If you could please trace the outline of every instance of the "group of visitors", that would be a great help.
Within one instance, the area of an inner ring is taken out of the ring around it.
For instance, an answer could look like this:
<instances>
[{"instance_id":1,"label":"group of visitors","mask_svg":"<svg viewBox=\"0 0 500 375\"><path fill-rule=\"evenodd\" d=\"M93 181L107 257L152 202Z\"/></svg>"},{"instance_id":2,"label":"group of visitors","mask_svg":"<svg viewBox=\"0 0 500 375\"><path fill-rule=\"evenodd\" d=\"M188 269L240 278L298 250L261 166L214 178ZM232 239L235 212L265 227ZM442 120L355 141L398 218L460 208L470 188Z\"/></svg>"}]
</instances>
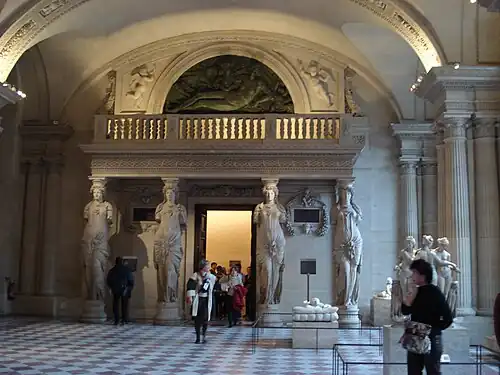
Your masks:
<instances>
[{"instance_id":1,"label":"group of visitors","mask_svg":"<svg viewBox=\"0 0 500 375\"><path fill-rule=\"evenodd\" d=\"M221 320L228 319L229 327L240 324L242 319L253 320L254 290L253 279L251 275L251 268L248 266L246 275L242 273L242 269L241 264L233 264L228 269L212 261L210 271L216 278L214 289L213 307L214 313L211 320Z\"/></svg>"}]
</instances>

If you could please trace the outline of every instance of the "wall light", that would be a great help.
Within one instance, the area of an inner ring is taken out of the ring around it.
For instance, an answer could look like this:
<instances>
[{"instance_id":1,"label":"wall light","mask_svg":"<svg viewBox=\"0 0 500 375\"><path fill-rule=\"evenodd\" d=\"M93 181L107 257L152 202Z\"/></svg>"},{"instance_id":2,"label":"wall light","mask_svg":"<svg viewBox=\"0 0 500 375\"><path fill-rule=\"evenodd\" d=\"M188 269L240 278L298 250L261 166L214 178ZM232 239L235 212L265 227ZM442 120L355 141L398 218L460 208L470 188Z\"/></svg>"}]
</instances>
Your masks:
<instances>
[{"instance_id":1,"label":"wall light","mask_svg":"<svg viewBox=\"0 0 500 375\"><path fill-rule=\"evenodd\" d=\"M472 4L474 4L478 1L476 0L470 0L471 5Z\"/></svg>"}]
</instances>

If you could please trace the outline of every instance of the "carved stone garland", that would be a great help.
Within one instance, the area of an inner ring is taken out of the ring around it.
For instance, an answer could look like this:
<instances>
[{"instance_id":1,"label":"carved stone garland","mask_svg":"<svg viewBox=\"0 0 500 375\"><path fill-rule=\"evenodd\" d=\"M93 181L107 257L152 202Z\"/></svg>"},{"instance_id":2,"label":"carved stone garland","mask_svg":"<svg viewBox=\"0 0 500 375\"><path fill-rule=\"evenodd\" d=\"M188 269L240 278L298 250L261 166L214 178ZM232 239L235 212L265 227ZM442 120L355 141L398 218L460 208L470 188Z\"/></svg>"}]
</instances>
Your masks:
<instances>
[{"instance_id":1,"label":"carved stone garland","mask_svg":"<svg viewBox=\"0 0 500 375\"><path fill-rule=\"evenodd\" d=\"M330 227L330 221L329 212L326 204L317 198L311 195L310 189L305 189L305 190L291 199L285 206L286 212L286 221L285 226L290 236L294 236L297 235L296 231L297 227L302 229L302 233L307 235L311 234L311 224L309 223L297 224L293 223L293 210L296 208L318 208L320 211L320 222L317 228L314 232L315 235L320 236L325 236Z\"/></svg>"}]
</instances>

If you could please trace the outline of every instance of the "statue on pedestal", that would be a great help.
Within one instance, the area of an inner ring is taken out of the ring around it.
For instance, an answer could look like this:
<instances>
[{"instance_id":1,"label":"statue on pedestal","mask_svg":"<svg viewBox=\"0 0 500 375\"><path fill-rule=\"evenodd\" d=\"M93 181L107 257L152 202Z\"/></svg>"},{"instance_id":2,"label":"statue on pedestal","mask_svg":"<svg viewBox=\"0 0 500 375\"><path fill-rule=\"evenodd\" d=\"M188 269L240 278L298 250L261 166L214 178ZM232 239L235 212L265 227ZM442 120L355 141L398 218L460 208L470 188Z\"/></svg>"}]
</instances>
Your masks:
<instances>
[{"instance_id":1,"label":"statue on pedestal","mask_svg":"<svg viewBox=\"0 0 500 375\"><path fill-rule=\"evenodd\" d=\"M445 237L437 239L438 247L433 251L437 259L438 259L442 262L449 262L445 265L438 264L437 269L437 285L443 293L447 299L453 282L452 271L460 272L459 271L456 266L451 261L451 254L447 251L449 246L449 240Z\"/></svg>"},{"instance_id":2,"label":"statue on pedestal","mask_svg":"<svg viewBox=\"0 0 500 375\"><path fill-rule=\"evenodd\" d=\"M257 238L256 251L258 292L258 303L264 305L274 305L279 304L281 296L281 290L282 276L284 269L284 259L286 242L282 226L286 221L286 213L284 207L277 202L279 191L277 187L278 180L263 180L264 186L262 190L265 197L265 202L258 204L255 209L253 215L253 221L257 226Z\"/></svg>"},{"instance_id":3,"label":"statue on pedestal","mask_svg":"<svg viewBox=\"0 0 500 375\"><path fill-rule=\"evenodd\" d=\"M334 245L335 258L336 264L336 304L347 307L357 307L359 299L359 286L361 269L363 254L363 241L357 224L362 220L362 213L360 208L355 204L353 199L354 187L354 181L346 182L342 181L336 185L336 202L338 211L337 215Z\"/></svg>"},{"instance_id":4,"label":"statue on pedestal","mask_svg":"<svg viewBox=\"0 0 500 375\"><path fill-rule=\"evenodd\" d=\"M155 219L159 224L154 241L154 265L157 272L157 301L160 303L177 302L178 298L178 283L180 271L180 267L183 255L182 241L182 237L187 221L187 212L184 206L176 203L176 195L178 183L178 179L163 179L164 185L163 191L164 195L164 201L157 206L155 214Z\"/></svg>"},{"instance_id":5,"label":"statue on pedestal","mask_svg":"<svg viewBox=\"0 0 500 375\"><path fill-rule=\"evenodd\" d=\"M113 212L112 204L104 200L106 180L102 179L93 179L90 191L94 199L85 206L83 216L86 223L82 240L83 263L84 267L85 283L85 299L92 301L104 301L105 295L105 284L107 267L110 254L108 242L109 238L109 229L112 224Z\"/></svg>"},{"instance_id":6,"label":"statue on pedestal","mask_svg":"<svg viewBox=\"0 0 500 375\"><path fill-rule=\"evenodd\" d=\"M403 297L404 296L408 295L409 289L411 282L412 271L410 270L410 266L413 261L415 257L415 248L416 242L413 236L408 236L406 239L407 248L402 249L399 254L398 259L398 264L393 268L396 272L397 278L399 281L399 285L402 289L401 293Z\"/></svg>"},{"instance_id":7,"label":"statue on pedestal","mask_svg":"<svg viewBox=\"0 0 500 375\"><path fill-rule=\"evenodd\" d=\"M374 297L375 298L386 299L391 299L392 295L392 288L393 280L390 276L386 279L386 283L385 290L382 291L375 294Z\"/></svg>"}]
</instances>

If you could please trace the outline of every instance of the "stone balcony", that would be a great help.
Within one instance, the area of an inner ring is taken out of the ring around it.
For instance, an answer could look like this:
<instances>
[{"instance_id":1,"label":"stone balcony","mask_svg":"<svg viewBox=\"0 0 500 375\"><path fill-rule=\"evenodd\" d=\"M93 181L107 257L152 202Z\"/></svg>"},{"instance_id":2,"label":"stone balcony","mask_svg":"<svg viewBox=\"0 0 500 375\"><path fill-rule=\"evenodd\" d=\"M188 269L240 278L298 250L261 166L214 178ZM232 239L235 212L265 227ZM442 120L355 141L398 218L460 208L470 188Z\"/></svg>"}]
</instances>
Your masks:
<instances>
[{"instance_id":1,"label":"stone balcony","mask_svg":"<svg viewBox=\"0 0 500 375\"><path fill-rule=\"evenodd\" d=\"M355 123L365 123L366 119L337 114L301 114L223 115L154 115L132 114L130 115L100 115L95 117L94 138L92 144L80 145L84 152L92 156L92 174L117 176L142 175L151 175L179 173L186 168L197 175L209 171L234 173L237 169L244 173L272 173L290 168L296 171L307 170L313 172L316 164L329 165L328 171L338 167L352 169L352 164L364 146L364 139L354 136L347 130ZM126 168L127 160L130 165Z\"/></svg>"}]
</instances>

